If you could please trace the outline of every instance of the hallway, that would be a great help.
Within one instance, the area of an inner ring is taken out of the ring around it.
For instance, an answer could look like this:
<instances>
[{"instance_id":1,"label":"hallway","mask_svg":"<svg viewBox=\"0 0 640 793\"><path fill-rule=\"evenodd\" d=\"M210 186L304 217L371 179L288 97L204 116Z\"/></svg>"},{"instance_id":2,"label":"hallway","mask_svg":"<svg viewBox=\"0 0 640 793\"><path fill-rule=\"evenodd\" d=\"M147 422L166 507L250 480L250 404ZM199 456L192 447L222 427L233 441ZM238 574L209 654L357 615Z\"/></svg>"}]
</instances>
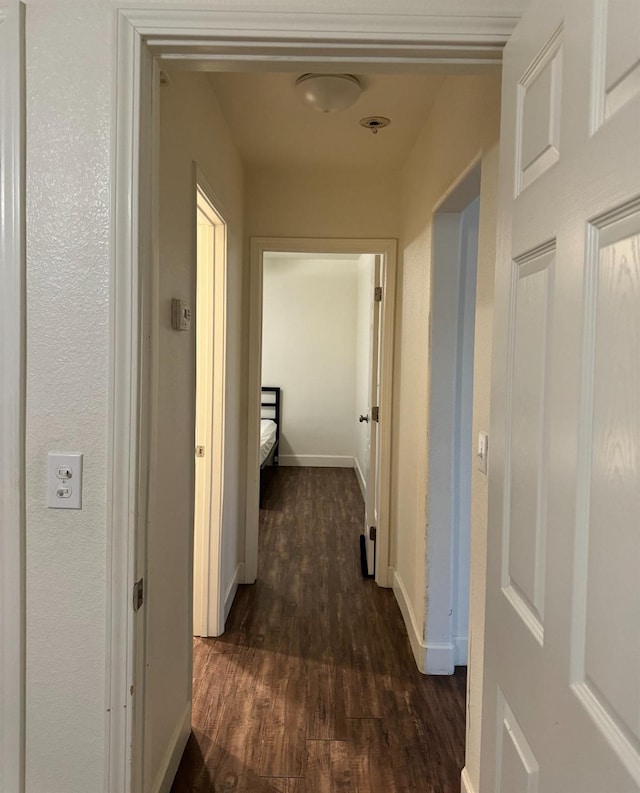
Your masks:
<instances>
[{"instance_id":1,"label":"hallway","mask_svg":"<svg viewBox=\"0 0 640 793\"><path fill-rule=\"evenodd\" d=\"M351 469L280 468L271 482L260 517L259 577L256 585L240 587L222 638L195 640L193 730L174 783L172 793L374 793L459 793L465 731L465 675L462 669L453 677L426 677L417 672L401 615L393 594L360 577L358 537L363 525L363 504L355 474Z\"/></svg>"}]
</instances>

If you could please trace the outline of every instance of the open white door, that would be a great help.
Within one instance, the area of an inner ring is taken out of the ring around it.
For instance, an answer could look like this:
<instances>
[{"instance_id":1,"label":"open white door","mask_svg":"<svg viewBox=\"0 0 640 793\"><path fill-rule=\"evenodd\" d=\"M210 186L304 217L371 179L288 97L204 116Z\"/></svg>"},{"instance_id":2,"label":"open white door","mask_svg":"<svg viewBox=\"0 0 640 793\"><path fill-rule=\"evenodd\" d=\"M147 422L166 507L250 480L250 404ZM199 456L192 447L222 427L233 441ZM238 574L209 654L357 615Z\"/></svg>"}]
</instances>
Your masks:
<instances>
[{"instance_id":1,"label":"open white door","mask_svg":"<svg viewBox=\"0 0 640 793\"><path fill-rule=\"evenodd\" d=\"M24 703L25 635L24 631L25 543L25 459L24 455L25 403L25 307L24 144L24 6L16 0L0 0L0 341L0 707L0 791L18 793L24 790Z\"/></svg>"},{"instance_id":2,"label":"open white door","mask_svg":"<svg viewBox=\"0 0 640 793\"><path fill-rule=\"evenodd\" d=\"M504 70L501 187L492 399L488 567L480 793L631 793L640 790L640 424L640 4L635 0L533 0L505 51Z\"/></svg>"},{"instance_id":3,"label":"open white door","mask_svg":"<svg viewBox=\"0 0 640 793\"><path fill-rule=\"evenodd\" d=\"M372 296L371 326L370 333L370 375L368 429L368 469L365 511L365 530L367 566L369 575L375 575L376 540L379 506L379 445L378 441L380 414L380 375L381 325L380 321L382 293L381 255L376 255L374 265L374 292Z\"/></svg>"},{"instance_id":4,"label":"open white door","mask_svg":"<svg viewBox=\"0 0 640 793\"><path fill-rule=\"evenodd\" d=\"M213 193L201 174L197 171L197 236L196 359L195 472L193 604L193 631L195 636L220 636L224 631L226 615L223 590L222 552L225 406L226 292L226 224L214 205Z\"/></svg>"}]
</instances>

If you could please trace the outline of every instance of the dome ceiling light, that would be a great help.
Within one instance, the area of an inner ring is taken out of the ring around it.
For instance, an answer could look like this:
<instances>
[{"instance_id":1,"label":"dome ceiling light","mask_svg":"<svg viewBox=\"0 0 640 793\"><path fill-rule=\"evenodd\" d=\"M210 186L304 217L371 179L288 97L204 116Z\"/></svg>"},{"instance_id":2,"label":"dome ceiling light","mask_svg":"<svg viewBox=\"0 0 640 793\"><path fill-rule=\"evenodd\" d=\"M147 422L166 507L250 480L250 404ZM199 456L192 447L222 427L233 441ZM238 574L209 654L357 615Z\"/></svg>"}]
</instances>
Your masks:
<instances>
[{"instance_id":1,"label":"dome ceiling light","mask_svg":"<svg viewBox=\"0 0 640 793\"><path fill-rule=\"evenodd\" d=\"M298 78L295 85L296 92L301 101L308 106L319 112L328 113L346 109L356 102L363 90L358 79L351 75L345 74L305 74Z\"/></svg>"}]
</instances>

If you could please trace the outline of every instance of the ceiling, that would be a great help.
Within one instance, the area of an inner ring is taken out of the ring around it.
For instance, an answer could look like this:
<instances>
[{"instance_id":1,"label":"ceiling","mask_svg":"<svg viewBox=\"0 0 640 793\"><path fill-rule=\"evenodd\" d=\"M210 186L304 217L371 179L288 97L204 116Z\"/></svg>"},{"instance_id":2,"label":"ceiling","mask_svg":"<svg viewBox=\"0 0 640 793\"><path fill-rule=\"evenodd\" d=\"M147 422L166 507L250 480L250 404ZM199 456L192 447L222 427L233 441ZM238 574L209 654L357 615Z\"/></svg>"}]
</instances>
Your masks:
<instances>
[{"instance_id":1,"label":"ceiling","mask_svg":"<svg viewBox=\"0 0 640 793\"><path fill-rule=\"evenodd\" d=\"M235 73L221 72L209 74L210 81L244 162L250 167L272 168L291 167L309 167L361 169L365 168L390 169L399 167L403 164L427 118L437 92L444 79L443 75L425 74L394 75L390 74L358 76L364 89L358 101L346 110L328 114L321 113L305 107L295 95L294 84L299 75L288 73ZM359 125L360 118L374 115L386 116L391 119L391 125L375 134Z\"/></svg>"}]
</instances>

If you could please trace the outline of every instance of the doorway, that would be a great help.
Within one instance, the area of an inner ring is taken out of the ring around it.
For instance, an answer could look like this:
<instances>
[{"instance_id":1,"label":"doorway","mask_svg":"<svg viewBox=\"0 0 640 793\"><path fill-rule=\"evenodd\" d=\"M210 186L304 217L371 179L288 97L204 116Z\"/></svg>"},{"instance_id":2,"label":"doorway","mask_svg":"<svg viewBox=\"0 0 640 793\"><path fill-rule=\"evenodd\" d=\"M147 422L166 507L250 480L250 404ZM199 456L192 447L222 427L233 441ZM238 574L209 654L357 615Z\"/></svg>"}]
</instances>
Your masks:
<instances>
[{"instance_id":1,"label":"doorway","mask_svg":"<svg viewBox=\"0 0 640 793\"><path fill-rule=\"evenodd\" d=\"M122 68L119 72L119 80L120 88L118 92L121 124L118 128L118 153L131 151L127 144L131 136L138 138L135 125L141 116L143 120L143 128L142 136L148 143L147 134L151 140L154 133L145 122L146 116L146 96L153 97L154 93L151 87L151 81L155 68L152 54L159 54L164 44L154 38L158 30L164 25L165 31L172 26L166 19L155 28L149 27L151 23L150 19L143 22L139 19L122 13L120 17L119 41L122 46ZM152 172L153 147L143 147L136 150L133 166L136 175L132 179L136 196L145 204L134 217L135 232L140 234L141 250L133 253L126 248L127 235L116 235L118 240L122 239L123 244L118 246L118 251L123 256L118 258L119 266L131 267L131 274L134 279L140 277L143 287L148 274L144 267L138 268L138 252L144 261L153 238L147 225L149 207L146 200L155 194L153 188L147 193L138 189L138 178L144 184L153 179ZM130 405L129 414L122 404L122 397L127 390L127 377L130 371L138 371L139 366L144 371L145 365L137 360L133 362L130 356L126 354L118 357L115 364L115 385L117 408L117 423L119 427L128 414L131 418L130 431L117 438L113 454L116 459L120 459L136 448L139 416L135 405ZM284 45L282 59L289 59L292 52L297 54L297 58L308 62L308 46L311 38L308 31L293 36L288 44ZM138 525L128 512L122 526L127 529L118 530L115 534L114 558L128 558L127 549L120 544L123 536L131 533L134 537L138 532ZM333 60L340 57L340 52L350 57L359 50L354 42L361 34L362 19L358 19L357 24L352 20L346 23L346 27L351 31L350 44L343 48L334 49L332 56ZM119 228L129 228L131 219L124 195L118 191L119 199L116 208ZM394 68L399 68L402 60L402 69L406 69L407 61L404 57L399 60L397 52L381 50L376 46L372 52L383 52L381 56L375 55L372 62L384 61L395 64ZM377 576L382 577L379 583L389 577L388 558L381 564L381 553L388 552L388 546L379 542L377 552ZM221 34L220 29L205 13L199 16L199 37L205 36L207 27L219 39ZM122 735L117 728L126 730L128 723L126 713L121 720L117 715L113 720L114 727L111 731L114 745L122 745ZM427 47L414 47L411 56L417 64L428 64L435 53ZM140 471L134 454L130 459L130 463L122 468L122 476L138 483ZM141 56L141 78L143 85L143 90L124 96L130 83L133 84L138 78L133 76L139 57L138 52ZM257 482L250 479L248 485L247 517L250 518L250 510L255 508L257 513ZM125 609L120 609L119 616L124 616L133 633L131 647L141 642L139 621L132 621L126 615ZM136 326L132 329L127 327L117 334L116 347L120 349L119 343L124 336L123 347L129 350L125 339L135 337L140 329ZM119 184L128 182L132 166L119 156ZM257 430L259 412L256 407L250 407L251 422L249 428L249 434ZM174 49L173 54L181 58L181 51L187 52L189 44L185 38L181 38ZM413 27L405 32L406 40L416 41L421 39L421 33ZM251 523L249 519L246 554L247 567L251 566L251 539L249 535ZM118 317L126 308L129 297L128 293L120 296L118 303ZM115 690L120 691L121 678L117 676L124 671L120 665L113 673ZM259 378L252 374L253 369L249 366L250 377L254 377L254 386L251 390L251 394L259 395ZM253 309L252 298L249 302L249 322L253 325L256 321L256 315ZM230 52L224 43L217 51L220 57L229 56ZM384 35L376 34L370 41L391 41ZM393 322L388 324L390 343L387 349L392 350L392 334ZM490 48L482 51L482 57L491 60ZM250 456L258 445L252 442L248 446ZM384 402L385 381L383 376L381 406ZM381 504L381 516L388 510L388 505ZM145 389L144 377L140 387L136 379L135 388ZM392 312L394 303L389 292L389 307ZM251 570L247 570L244 580L251 580ZM149 47L145 47L142 41L143 36L146 41L151 42ZM458 44L458 52L468 49L466 44L463 48ZM249 355L250 360L255 353L252 345ZM252 267L251 279L255 278L255 268ZM328 38L337 43L338 39L333 35ZM390 361L390 356L383 355L383 360ZM386 443L384 430L382 436L382 444ZM134 288L133 301L138 297ZM386 457L381 453L382 466ZM129 121L135 119L131 130ZM255 501L250 497L253 492L256 496ZM122 514L122 509L116 509L118 515ZM173 745L178 746L180 742L179 738ZM479 53L472 47L475 57ZM116 617L114 624L120 625ZM197 61L191 60L194 67ZM497 47L495 55L499 58ZM165 43L169 40L162 36ZM128 679L128 670L124 676ZM365 250L372 250L369 245ZM237 32L233 40L237 40ZM144 338L144 328L141 332ZM140 116L141 105L143 110ZM125 277L125 286L128 281Z\"/></svg>"},{"instance_id":2,"label":"doorway","mask_svg":"<svg viewBox=\"0 0 640 793\"><path fill-rule=\"evenodd\" d=\"M354 470L367 509L362 534L368 555L362 571L366 577L373 577L377 518L378 488L377 432L379 424L379 316L382 295L380 257L374 254L280 253L266 252L263 259L262 387L260 447L260 507L267 508L271 480L280 467L340 467ZM275 409L268 396L272 391L278 401Z\"/></svg>"},{"instance_id":3,"label":"doorway","mask_svg":"<svg viewBox=\"0 0 640 793\"><path fill-rule=\"evenodd\" d=\"M433 226L433 261L431 284L430 354L429 453L429 605L426 630L427 636L426 671L433 674L452 674L456 666L466 666L468 658L471 502L472 431L475 313L481 167L478 161L458 180L436 209Z\"/></svg>"},{"instance_id":4,"label":"doorway","mask_svg":"<svg viewBox=\"0 0 640 793\"><path fill-rule=\"evenodd\" d=\"M380 291L381 299L378 304L380 316L375 373L377 401L378 414L373 443L368 442L368 466L375 474L376 484L365 499L366 509L365 520L368 558L371 572L375 568L375 580L381 586L388 586L388 567L390 540L389 522L391 433L391 412L394 314L395 306L396 240L336 240L328 239L263 238L252 240L250 311L250 340L248 446L248 475L246 534L246 581L250 583L257 579L260 476L259 444L261 412L264 261L266 255L299 253L304 255L355 256L372 255L375 260L374 271ZM374 525L377 529L371 536L368 527ZM370 457L373 452L373 465Z\"/></svg>"},{"instance_id":5,"label":"doorway","mask_svg":"<svg viewBox=\"0 0 640 793\"><path fill-rule=\"evenodd\" d=\"M224 455L226 340L226 224L216 205L220 205L204 177L196 168L196 270L196 367L194 549L193 586L193 631L195 636L218 636L223 632L226 614L224 594L221 590L221 561L224 494Z\"/></svg>"}]
</instances>

